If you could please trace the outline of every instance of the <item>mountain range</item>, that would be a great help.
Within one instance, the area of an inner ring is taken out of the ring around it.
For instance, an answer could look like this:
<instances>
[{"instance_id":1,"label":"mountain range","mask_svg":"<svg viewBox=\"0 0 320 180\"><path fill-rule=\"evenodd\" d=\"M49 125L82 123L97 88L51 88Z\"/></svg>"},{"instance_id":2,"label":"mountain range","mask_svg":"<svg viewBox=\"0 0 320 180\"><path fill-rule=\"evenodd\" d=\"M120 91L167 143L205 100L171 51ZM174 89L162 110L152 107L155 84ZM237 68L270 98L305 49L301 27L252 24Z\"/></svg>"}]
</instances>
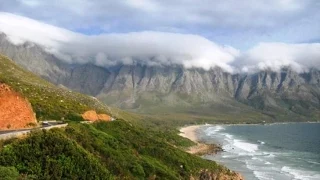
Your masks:
<instances>
[{"instance_id":1,"label":"mountain range","mask_svg":"<svg viewBox=\"0 0 320 180\"><path fill-rule=\"evenodd\" d=\"M299 73L288 67L283 67L280 72L268 69L253 73L242 73L234 74L226 72L221 68L217 67L206 70L199 68L186 68L181 65L161 66L151 66L137 63L132 65L120 64L104 67L100 67L93 64L68 64L47 51L42 47L32 42L28 42L18 45L11 43L3 32L0 36L0 52L12 59L20 65L54 84L96 97L100 100L110 105L145 114L186 114L198 118L198 115L220 119L232 120L249 118L270 121L285 121L316 120L320 119L320 71L315 67L306 72Z\"/></svg>"},{"instance_id":2,"label":"mountain range","mask_svg":"<svg viewBox=\"0 0 320 180\"><path fill-rule=\"evenodd\" d=\"M58 87L51 83L22 68L10 59L0 54L0 121L1 125L0 158L0 179L114 179L203 179L202 176L218 179L243 179L240 175L212 161L206 160L186 152L190 146L197 145L189 140L179 136L177 127L163 128L159 132L158 127L149 128L143 116L126 112L109 107L102 103L96 98L75 92L63 87ZM103 121L87 122L84 115L91 111L111 115L116 118L112 121ZM56 120L64 126L56 126L50 129L40 129L42 125L49 124L48 120L52 123Z\"/></svg>"}]
</instances>

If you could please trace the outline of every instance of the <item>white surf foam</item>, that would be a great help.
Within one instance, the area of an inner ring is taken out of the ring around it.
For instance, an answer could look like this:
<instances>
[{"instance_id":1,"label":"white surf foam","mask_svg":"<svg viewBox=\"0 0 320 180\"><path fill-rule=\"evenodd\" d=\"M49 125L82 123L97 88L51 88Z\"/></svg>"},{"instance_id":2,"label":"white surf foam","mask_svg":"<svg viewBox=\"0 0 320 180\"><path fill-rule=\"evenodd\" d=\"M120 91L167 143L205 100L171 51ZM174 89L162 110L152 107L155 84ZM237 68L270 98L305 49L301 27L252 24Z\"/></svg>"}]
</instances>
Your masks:
<instances>
[{"instance_id":1,"label":"white surf foam","mask_svg":"<svg viewBox=\"0 0 320 180\"><path fill-rule=\"evenodd\" d=\"M281 152L266 150L266 148L269 148L265 142L260 140L253 142L248 141L235 136L224 131L226 127L220 126L212 126L204 129L206 134L212 138L220 140L224 140L222 145L224 150L219 158L221 158L223 162L227 162L232 163L230 166L234 163L240 162L239 165L243 164L246 169L242 169L244 173L249 173L248 177L252 177L249 179L259 179L263 180L268 179L281 179L285 180L290 179L294 179L301 180L299 179L310 180L320 180L320 173L312 171L307 171L300 169L294 169L279 161L278 157L286 156L286 152ZM237 166L238 168L242 166Z\"/></svg>"},{"instance_id":2,"label":"white surf foam","mask_svg":"<svg viewBox=\"0 0 320 180\"><path fill-rule=\"evenodd\" d=\"M271 153L270 153L265 157L272 158L276 157L275 154Z\"/></svg>"},{"instance_id":3,"label":"white surf foam","mask_svg":"<svg viewBox=\"0 0 320 180\"><path fill-rule=\"evenodd\" d=\"M260 171L253 171L255 177L256 177L260 180L273 180L273 178L270 178L267 174L267 173Z\"/></svg>"},{"instance_id":4,"label":"white surf foam","mask_svg":"<svg viewBox=\"0 0 320 180\"><path fill-rule=\"evenodd\" d=\"M226 137L230 139L233 139L233 135L227 134L225 134Z\"/></svg>"},{"instance_id":5,"label":"white surf foam","mask_svg":"<svg viewBox=\"0 0 320 180\"><path fill-rule=\"evenodd\" d=\"M214 126L210 127L209 127L204 131L207 136L210 136L215 134L220 131L225 129L225 128L219 125Z\"/></svg>"},{"instance_id":6,"label":"white surf foam","mask_svg":"<svg viewBox=\"0 0 320 180\"><path fill-rule=\"evenodd\" d=\"M282 172L286 174L288 174L292 176L293 176L294 179L303 180L319 180L320 178L320 174L317 172L312 171L300 170L295 169L288 166L283 166L281 169Z\"/></svg>"},{"instance_id":7,"label":"white surf foam","mask_svg":"<svg viewBox=\"0 0 320 180\"><path fill-rule=\"evenodd\" d=\"M312 161L308 160L310 161L307 161L308 163L320 165L320 163Z\"/></svg>"},{"instance_id":8,"label":"white surf foam","mask_svg":"<svg viewBox=\"0 0 320 180\"><path fill-rule=\"evenodd\" d=\"M258 150L258 146L259 145L250 143L246 142L243 142L245 141L235 139L233 145L236 147L248 152L254 152Z\"/></svg>"}]
</instances>

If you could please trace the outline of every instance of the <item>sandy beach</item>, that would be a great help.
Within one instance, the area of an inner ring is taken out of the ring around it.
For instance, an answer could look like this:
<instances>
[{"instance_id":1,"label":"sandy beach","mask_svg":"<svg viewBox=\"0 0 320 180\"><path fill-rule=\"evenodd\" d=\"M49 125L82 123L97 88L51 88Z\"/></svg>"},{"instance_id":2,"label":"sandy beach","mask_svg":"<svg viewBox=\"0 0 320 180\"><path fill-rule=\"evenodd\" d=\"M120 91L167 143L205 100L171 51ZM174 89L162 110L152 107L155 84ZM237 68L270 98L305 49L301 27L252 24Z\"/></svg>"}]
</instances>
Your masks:
<instances>
[{"instance_id":1,"label":"sandy beach","mask_svg":"<svg viewBox=\"0 0 320 180\"><path fill-rule=\"evenodd\" d=\"M194 146L189 147L186 151L191 154L203 155L206 154L215 154L220 151L222 150L221 147L218 146L213 144L207 144L200 142L199 141L199 140L196 133L197 129L205 125L192 125L194 126L189 126L181 128L180 131L180 136L187 138L196 143L196 145Z\"/></svg>"},{"instance_id":2,"label":"sandy beach","mask_svg":"<svg viewBox=\"0 0 320 180\"><path fill-rule=\"evenodd\" d=\"M213 144L206 144L202 142L201 141L197 136L197 131L200 127L207 126L205 125L191 125L193 126L188 126L180 128L180 133L179 135L188 139L189 139L195 143L197 144L194 146L192 146L185 150L188 152L188 153L198 155L215 154L224 150L220 146ZM227 176L225 177L221 177L218 179L231 179L242 180L244 179L242 175L238 173L234 172L236 175L236 176L231 178ZM232 172L234 171L229 171Z\"/></svg>"},{"instance_id":3,"label":"sandy beach","mask_svg":"<svg viewBox=\"0 0 320 180\"><path fill-rule=\"evenodd\" d=\"M196 130L202 126L204 125L194 125L192 126L187 126L180 129L180 133L179 135L183 137L187 138L196 143L198 142L198 139L196 135Z\"/></svg>"}]
</instances>

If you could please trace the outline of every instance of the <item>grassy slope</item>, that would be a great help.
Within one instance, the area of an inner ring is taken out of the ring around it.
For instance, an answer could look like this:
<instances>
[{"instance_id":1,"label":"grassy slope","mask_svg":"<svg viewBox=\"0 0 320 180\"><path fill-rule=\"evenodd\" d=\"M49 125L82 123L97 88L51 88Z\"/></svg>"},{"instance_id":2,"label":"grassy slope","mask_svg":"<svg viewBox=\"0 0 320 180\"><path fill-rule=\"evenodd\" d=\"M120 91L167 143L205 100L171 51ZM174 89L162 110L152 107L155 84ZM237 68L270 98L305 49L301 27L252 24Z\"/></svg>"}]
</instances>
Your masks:
<instances>
[{"instance_id":1,"label":"grassy slope","mask_svg":"<svg viewBox=\"0 0 320 180\"><path fill-rule=\"evenodd\" d=\"M159 135L158 133L134 126L121 120L110 122L99 122L91 125L76 123L72 123L64 129L55 129L48 131L39 131L33 132L30 136L25 139L17 139L6 142L2 142L0 150L0 166L10 167L14 167L18 170L20 174L37 179L46 179L50 177L57 179L109 179L113 178L118 179L145 179L149 178L166 179L187 179L191 176L198 176L201 169L207 169L217 174L222 171L225 174L231 174L228 170L212 161L205 160L199 157L191 155L170 144L165 139L166 134Z\"/></svg>"},{"instance_id":2,"label":"grassy slope","mask_svg":"<svg viewBox=\"0 0 320 180\"><path fill-rule=\"evenodd\" d=\"M269 123L278 122L285 122L314 121L318 121L320 116L320 110L314 107L318 106L310 106L310 102L306 103L301 101L297 102L288 100L279 100L279 104L283 105L280 107L273 107L266 105L263 99L256 98L251 101L250 106L246 105L247 101L242 103L226 99L225 101L216 103L191 103L185 102L172 105L169 103L160 101L155 105L150 105L152 100L137 101L141 105L133 109L125 109L138 114L142 117L148 117L148 123L153 123L160 127L168 125L177 127L187 124L221 123L223 124L234 123L260 123L265 122ZM101 100L105 101L107 100L103 99ZM300 106L306 106L303 108Z\"/></svg>"},{"instance_id":3,"label":"grassy slope","mask_svg":"<svg viewBox=\"0 0 320 180\"><path fill-rule=\"evenodd\" d=\"M23 69L17 65L11 60L4 56L0 55L0 81L9 85L15 90L19 92L25 96L30 102L33 108L36 113L38 120L49 119L54 119L58 120L62 119L71 120L82 120L80 114L87 110L95 109L99 112L110 113L110 109L105 105L101 103L94 98L70 91L65 89L59 88L48 82L36 76L30 72Z\"/></svg>"},{"instance_id":4,"label":"grassy slope","mask_svg":"<svg viewBox=\"0 0 320 180\"><path fill-rule=\"evenodd\" d=\"M260 123L264 121L273 122L275 119L272 117L263 113L262 111L258 110L239 102L230 99L222 100L217 100L220 102L206 103L202 103L201 104L199 100L195 100L190 97L179 97L173 94L166 96L162 96L155 93L147 92L140 97L136 100L137 106L133 106L136 108L129 108L125 110L143 115L148 116L149 120L153 120L158 125L165 124L169 124L172 126L181 126L186 124L190 124L217 123ZM109 98L110 96L104 97L97 97L108 104L112 104ZM156 101L156 105L154 104Z\"/></svg>"}]
</instances>

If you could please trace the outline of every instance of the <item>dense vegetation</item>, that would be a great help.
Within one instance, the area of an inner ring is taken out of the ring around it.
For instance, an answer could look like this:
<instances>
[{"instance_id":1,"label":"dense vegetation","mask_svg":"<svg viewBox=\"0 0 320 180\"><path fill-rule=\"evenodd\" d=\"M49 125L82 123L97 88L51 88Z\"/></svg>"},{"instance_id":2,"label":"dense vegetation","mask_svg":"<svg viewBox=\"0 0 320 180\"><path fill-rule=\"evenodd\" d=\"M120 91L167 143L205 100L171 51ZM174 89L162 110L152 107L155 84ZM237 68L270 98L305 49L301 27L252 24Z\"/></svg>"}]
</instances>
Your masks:
<instances>
[{"instance_id":1,"label":"dense vegetation","mask_svg":"<svg viewBox=\"0 0 320 180\"><path fill-rule=\"evenodd\" d=\"M170 142L165 140L170 137L162 137L156 132L136 127L122 120L118 120L111 122L98 122L91 125L87 124L72 123L64 129L55 129L48 131L35 131L28 137L24 139L17 139L6 142L2 142L0 154L0 165L6 167L15 167L22 176L38 179L78 179L145 179L149 178L154 179L188 179L191 175L197 176L201 169L208 169L216 173L222 172L229 173L226 169L211 161L204 160L199 157L191 155L173 146ZM164 136L171 136L169 135L161 134Z\"/></svg>"},{"instance_id":2,"label":"dense vegetation","mask_svg":"<svg viewBox=\"0 0 320 180\"><path fill-rule=\"evenodd\" d=\"M110 176L109 172L100 164L98 160L74 142L69 140L63 133L61 130L56 129L51 131L43 131L35 132L29 137L25 139L15 141L3 147L0 157L2 166L14 166L19 172L19 173L27 175L36 179L51 179L49 178L58 179L65 178L70 179L89 178L104 177L102 176L109 177Z\"/></svg>"},{"instance_id":3,"label":"dense vegetation","mask_svg":"<svg viewBox=\"0 0 320 180\"><path fill-rule=\"evenodd\" d=\"M19 174L19 173L15 167L10 167L0 166L0 179L3 180L9 180L18 179L20 175Z\"/></svg>"}]
</instances>

